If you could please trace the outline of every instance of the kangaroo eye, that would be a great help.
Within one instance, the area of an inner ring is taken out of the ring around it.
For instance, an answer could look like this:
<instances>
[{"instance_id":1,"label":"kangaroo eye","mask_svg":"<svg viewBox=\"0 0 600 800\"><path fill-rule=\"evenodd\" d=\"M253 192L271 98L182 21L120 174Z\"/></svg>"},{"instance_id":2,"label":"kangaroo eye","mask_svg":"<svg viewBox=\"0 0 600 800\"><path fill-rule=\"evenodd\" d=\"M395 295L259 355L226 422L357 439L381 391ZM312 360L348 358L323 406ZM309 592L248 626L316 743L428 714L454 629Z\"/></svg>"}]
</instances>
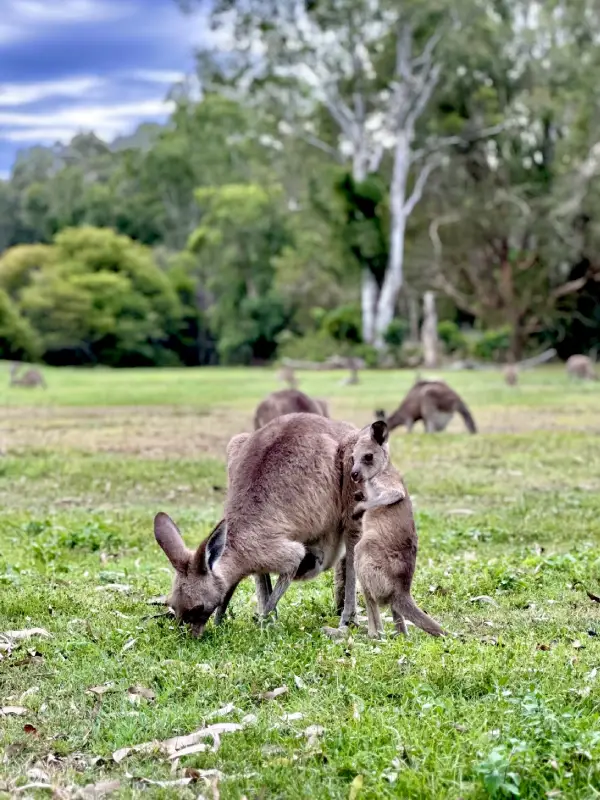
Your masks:
<instances>
[{"instance_id":1,"label":"kangaroo eye","mask_svg":"<svg viewBox=\"0 0 600 800\"><path fill-rule=\"evenodd\" d=\"M363 459L365 463L371 463L373 460L373 454L368 453L364 455Z\"/></svg>"}]
</instances>

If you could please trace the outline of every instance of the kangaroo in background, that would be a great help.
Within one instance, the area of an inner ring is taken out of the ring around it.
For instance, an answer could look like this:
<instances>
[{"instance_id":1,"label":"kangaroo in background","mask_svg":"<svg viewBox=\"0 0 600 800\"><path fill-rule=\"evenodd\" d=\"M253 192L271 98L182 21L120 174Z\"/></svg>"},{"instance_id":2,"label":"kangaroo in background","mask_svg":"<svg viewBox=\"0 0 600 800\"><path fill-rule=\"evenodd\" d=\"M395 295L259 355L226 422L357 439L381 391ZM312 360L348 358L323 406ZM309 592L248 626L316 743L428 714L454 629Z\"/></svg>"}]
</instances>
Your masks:
<instances>
[{"instance_id":1,"label":"kangaroo in background","mask_svg":"<svg viewBox=\"0 0 600 800\"><path fill-rule=\"evenodd\" d=\"M417 421L422 420L426 431L431 433L443 431L447 427L455 411L461 415L469 432L473 434L477 432L476 424L469 409L460 396L443 381L439 380L432 381L418 380L410 390L398 408L387 418L384 410L375 410L375 417L386 422L390 431L403 424L409 433Z\"/></svg>"},{"instance_id":2,"label":"kangaroo in background","mask_svg":"<svg viewBox=\"0 0 600 800\"><path fill-rule=\"evenodd\" d=\"M278 373L278 379L287 384L290 389L298 389L298 382L296 378L294 369L287 365L281 367Z\"/></svg>"},{"instance_id":3,"label":"kangaroo in background","mask_svg":"<svg viewBox=\"0 0 600 800\"><path fill-rule=\"evenodd\" d=\"M517 385L518 381L518 368L514 363L510 363L505 366L503 372L505 381L508 386L513 386Z\"/></svg>"},{"instance_id":4,"label":"kangaroo in background","mask_svg":"<svg viewBox=\"0 0 600 800\"><path fill-rule=\"evenodd\" d=\"M566 371L569 376L585 380L598 380L595 372L594 363L590 357L578 354L570 356L566 362Z\"/></svg>"},{"instance_id":5,"label":"kangaroo in background","mask_svg":"<svg viewBox=\"0 0 600 800\"><path fill-rule=\"evenodd\" d=\"M260 403L256 410L254 420L255 431L276 418L291 413L309 413L329 417L327 403L323 400L314 399L297 389L284 389L270 394Z\"/></svg>"},{"instance_id":6,"label":"kangaroo in background","mask_svg":"<svg viewBox=\"0 0 600 800\"><path fill-rule=\"evenodd\" d=\"M19 362L12 362L10 369L10 386L18 386L36 388L34 387L40 386L47 389L47 385L41 372L36 368L32 368L18 376L19 370L23 368L23 364Z\"/></svg>"},{"instance_id":7,"label":"kangaroo in background","mask_svg":"<svg viewBox=\"0 0 600 800\"><path fill-rule=\"evenodd\" d=\"M376 638L384 630L378 606L390 605L397 634L407 634L405 618L433 636L445 635L443 629L416 605L410 593L416 562L418 543L411 502L400 475L389 460L388 431L385 422L377 421L361 430L353 450L352 480L363 481L363 490L356 493L354 498L360 500L354 511L354 518L362 518L362 535L355 549L355 568L366 602L369 637Z\"/></svg>"},{"instance_id":8,"label":"kangaroo in background","mask_svg":"<svg viewBox=\"0 0 600 800\"><path fill-rule=\"evenodd\" d=\"M155 516L155 538L176 570L169 602L179 620L191 623L193 635L200 636L213 612L217 610L219 619L239 582L250 575L278 574L278 580L264 607L264 615L271 613L293 580L307 580L334 566L346 550L344 606L339 626L347 626L356 614L356 587L354 567L354 548L360 534L360 523L352 519L355 488L350 477L353 447L359 432L351 424L331 420L316 414L298 413L279 417L253 433L235 436L228 447L229 484L224 519L194 553L187 548L174 522L162 512Z\"/></svg>"}]
</instances>

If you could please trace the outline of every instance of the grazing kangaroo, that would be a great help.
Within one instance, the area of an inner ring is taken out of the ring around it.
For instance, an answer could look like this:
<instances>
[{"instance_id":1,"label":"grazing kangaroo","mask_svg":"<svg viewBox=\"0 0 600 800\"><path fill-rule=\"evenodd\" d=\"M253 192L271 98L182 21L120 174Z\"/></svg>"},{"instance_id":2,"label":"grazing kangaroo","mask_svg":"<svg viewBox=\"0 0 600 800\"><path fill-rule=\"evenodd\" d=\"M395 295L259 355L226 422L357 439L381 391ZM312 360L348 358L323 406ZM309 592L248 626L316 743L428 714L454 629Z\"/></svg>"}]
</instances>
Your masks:
<instances>
[{"instance_id":1,"label":"grazing kangaroo","mask_svg":"<svg viewBox=\"0 0 600 800\"><path fill-rule=\"evenodd\" d=\"M293 580L307 580L334 566L346 550L344 606L339 626L347 626L356 614L354 548L360 534L360 523L352 519L355 487L350 477L353 447L359 432L352 425L331 420L316 414L298 413L283 415L251 434L242 434L232 439L228 447L229 483L224 518L195 552L188 550L174 522L164 513L156 514L154 528L157 541L171 562L176 572L169 602L179 620L191 623L193 635L200 635L213 612L218 609L217 618L221 618L239 582L250 575L278 574L278 580L263 609L265 615L271 613Z\"/></svg>"},{"instance_id":2,"label":"grazing kangaroo","mask_svg":"<svg viewBox=\"0 0 600 800\"><path fill-rule=\"evenodd\" d=\"M585 380L597 380L594 367L594 363L590 357L578 354L570 356L566 363L566 369L568 376Z\"/></svg>"},{"instance_id":3,"label":"grazing kangaroo","mask_svg":"<svg viewBox=\"0 0 600 800\"><path fill-rule=\"evenodd\" d=\"M355 498L361 500L355 508L353 516L362 519L362 534L355 550L355 569L365 598L368 618L368 636L375 638L384 630L378 606L390 605L397 634L407 634L405 618L433 636L441 636L445 633L438 623L418 608L411 595L411 586L416 563L418 543L411 502L400 475L389 460L388 441L388 430L385 422L377 421L361 430L353 451L352 480L363 481L363 490L356 493Z\"/></svg>"},{"instance_id":4,"label":"grazing kangaroo","mask_svg":"<svg viewBox=\"0 0 600 800\"><path fill-rule=\"evenodd\" d=\"M259 429L275 418L292 413L309 413L329 417L326 401L314 399L297 389L285 389L269 394L257 407L254 420L255 430Z\"/></svg>"},{"instance_id":5,"label":"grazing kangaroo","mask_svg":"<svg viewBox=\"0 0 600 800\"><path fill-rule=\"evenodd\" d=\"M298 382L296 378L294 369L288 365L284 365L278 372L278 377L282 382L287 384L289 389L298 389Z\"/></svg>"},{"instance_id":6,"label":"grazing kangaroo","mask_svg":"<svg viewBox=\"0 0 600 800\"><path fill-rule=\"evenodd\" d=\"M412 387L396 411L386 418L385 411L379 410L375 412L375 418L386 421L389 431L403 424L409 433L416 421L423 420L426 432L440 432L446 428L455 412L461 415L469 432L473 434L477 432L475 422L467 406L458 394L449 387L444 381L438 380L433 381L419 380Z\"/></svg>"},{"instance_id":7,"label":"grazing kangaroo","mask_svg":"<svg viewBox=\"0 0 600 800\"><path fill-rule=\"evenodd\" d=\"M514 364L507 364L504 368L503 372L505 381L508 386L513 386L517 385L518 381L518 367Z\"/></svg>"},{"instance_id":8,"label":"grazing kangaroo","mask_svg":"<svg viewBox=\"0 0 600 800\"><path fill-rule=\"evenodd\" d=\"M43 388L48 388L42 374L37 368L32 368L18 376L19 371L23 365L18 362L13 362L10 369L10 386L19 386L35 388L35 387L40 386Z\"/></svg>"}]
</instances>

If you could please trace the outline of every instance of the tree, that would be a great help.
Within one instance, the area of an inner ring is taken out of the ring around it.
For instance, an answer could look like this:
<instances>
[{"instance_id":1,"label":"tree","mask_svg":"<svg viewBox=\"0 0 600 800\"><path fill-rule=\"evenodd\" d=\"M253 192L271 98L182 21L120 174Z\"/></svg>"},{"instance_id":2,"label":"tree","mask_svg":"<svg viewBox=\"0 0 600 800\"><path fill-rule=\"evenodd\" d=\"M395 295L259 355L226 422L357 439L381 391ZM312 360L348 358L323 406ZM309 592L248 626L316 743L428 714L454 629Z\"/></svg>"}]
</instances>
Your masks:
<instances>
[{"instance_id":1,"label":"tree","mask_svg":"<svg viewBox=\"0 0 600 800\"><path fill-rule=\"evenodd\" d=\"M276 348L276 336L286 325L289 315L281 299L274 290L275 270L273 260L289 241L281 208L281 190L279 186L264 187L254 184L231 184L218 187L201 188L196 191L197 202L203 210L202 223L190 236L189 248L198 255L205 288L214 296L214 305L209 312L212 328L219 339L218 350L223 361L231 363L248 362L253 359L266 360L272 356Z\"/></svg>"}]
</instances>

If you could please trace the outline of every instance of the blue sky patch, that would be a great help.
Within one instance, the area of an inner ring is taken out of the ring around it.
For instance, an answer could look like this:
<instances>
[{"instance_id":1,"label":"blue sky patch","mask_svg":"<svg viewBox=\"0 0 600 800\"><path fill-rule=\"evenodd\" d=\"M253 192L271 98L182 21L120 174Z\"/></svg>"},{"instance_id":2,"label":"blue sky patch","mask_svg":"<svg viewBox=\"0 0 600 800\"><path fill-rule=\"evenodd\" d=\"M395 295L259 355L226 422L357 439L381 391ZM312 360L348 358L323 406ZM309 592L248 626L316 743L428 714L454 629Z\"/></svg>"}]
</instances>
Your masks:
<instances>
[{"instance_id":1,"label":"blue sky patch","mask_svg":"<svg viewBox=\"0 0 600 800\"><path fill-rule=\"evenodd\" d=\"M91 131L106 139L129 133L142 121L160 121L166 118L170 107L166 99L170 87L194 69L193 49L207 36L206 14L201 11L191 17L183 15L174 0L0 0L2 11L0 19L0 177L6 177L19 149L37 144L65 143L78 132Z\"/></svg>"}]
</instances>

